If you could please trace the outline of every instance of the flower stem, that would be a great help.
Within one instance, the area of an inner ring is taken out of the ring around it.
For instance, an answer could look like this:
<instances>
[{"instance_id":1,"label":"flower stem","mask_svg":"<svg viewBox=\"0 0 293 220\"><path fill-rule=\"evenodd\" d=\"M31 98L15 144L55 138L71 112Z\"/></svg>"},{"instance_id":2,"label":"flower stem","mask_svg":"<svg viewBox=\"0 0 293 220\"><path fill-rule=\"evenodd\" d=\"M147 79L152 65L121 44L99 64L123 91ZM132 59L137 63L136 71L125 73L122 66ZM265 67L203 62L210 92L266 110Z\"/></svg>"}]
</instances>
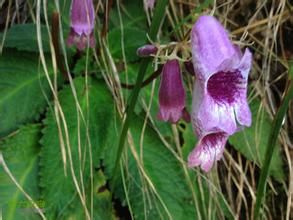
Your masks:
<instances>
[{"instance_id":1,"label":"flower stem","mask_svg":"<svg viewBox=\"0 0 293 220\"><path fill-rule=\"evenodd\" d=\"M269 170L272 159L273 154L276 148L276 143L282 124L284 118L286 114L289 104L290 100L293 99L293 90L292 77L289 83L289 87L287 90L285 97L284 97L280 107L277 112L275 117L273 123L267 144L265 159L259 180L257 190L257 194L255 206L254 211L254 220L258 219L260 215L260 211L266 189L266 184L269 173ZM293 68L293 63L292 63L289 69L289 71L292 76Z\"/></svg>"},{"instance_id":2,"label":"flower stem","mask_svg":"<svg viewBox=\"0 0 293 220\"><path fill-rule=\"evenodd\" d=\"M160 75L162 71L163 65L160 65L158 69L152 74L144 81L142 83L141 88L142 88L146 86L152 82L152 81ZM131 84L121 83L121 87L127 89L133 89L135 86L135 84Z\"/></svg>"}]
</instances>

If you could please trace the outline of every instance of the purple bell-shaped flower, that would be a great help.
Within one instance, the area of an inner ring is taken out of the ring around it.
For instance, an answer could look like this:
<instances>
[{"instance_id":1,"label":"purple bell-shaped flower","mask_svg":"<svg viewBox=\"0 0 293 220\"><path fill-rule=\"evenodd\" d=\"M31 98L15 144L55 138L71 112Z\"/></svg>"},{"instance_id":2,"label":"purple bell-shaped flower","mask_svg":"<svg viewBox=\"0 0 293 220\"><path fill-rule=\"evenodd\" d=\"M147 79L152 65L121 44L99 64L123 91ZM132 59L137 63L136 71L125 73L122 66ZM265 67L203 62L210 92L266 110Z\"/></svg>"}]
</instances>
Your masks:
<instances>
[{"instance_id":1,"label":"purple bell-shaped flower","mask_svg":"<svg viewBox=\"0 0 293 220\"><path fill-rule=\"evenodd\" d=\"M159 92L159 107L158 118L159 120L168 121L172 123L176 123L181 117L186 121L190 121L190 117L189 114L185 108L185 90L184 90L182 78L180 70L180 66L178 60L173 59L166 62L163 68Z\"/></svg>"},{"instance_id":2,"label":"purple bell-shaped flower","mask_svg":"<svg viewBox=\"0 0 293 220\"><path fill-rule=\"evenodd\" d=\"M200 166L206 172L211 169L215 161L219 160L222 156L226 142L229 136L239 130L239 127L251 125L251 113L247 101L247 81L249 72L251 67L252 55L248 49L242 54L239 47L232 44L224 27L212 16L200 16L192 29L192 34L191 38L193 62L195 71L196 79L194 87L192 106L192 113L191 117L194 130L199 139L198 144L188 157L188 163L189 167Z\"/></svg>"},{"instance_id":3,"label":"purple bell-shaped flower","mask_svg":"<svg viewBox=\"0 0 293 220\"><path fill-rule=\"evenodd\" d=\"M76 45L79 50L83 50L88 45L93 48L95 45L95 40L93 31L95 22L95 14L93 2L92 0L72 0L71 7L71 28L70 33L67 40L67 44L70 46L72 45Z\"/></svg>"}]
</instances>

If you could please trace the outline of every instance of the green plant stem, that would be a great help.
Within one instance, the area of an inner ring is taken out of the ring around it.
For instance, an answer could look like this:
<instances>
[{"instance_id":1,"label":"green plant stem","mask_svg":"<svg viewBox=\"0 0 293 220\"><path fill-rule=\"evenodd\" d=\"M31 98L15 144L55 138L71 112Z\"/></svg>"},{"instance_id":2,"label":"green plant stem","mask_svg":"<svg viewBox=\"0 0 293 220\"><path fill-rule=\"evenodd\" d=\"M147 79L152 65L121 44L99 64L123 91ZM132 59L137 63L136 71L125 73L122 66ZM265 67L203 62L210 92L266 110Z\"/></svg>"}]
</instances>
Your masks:
<instances>
[{"instance_id":1,"label":"green plant stem","mask_svg":"<svg viewBox=\"0 0 293 220\"><path fill-rule=\"evenodd\" d=\"M115 165L112 178L113 180L112 184L112 188L116 187L115 186L116 179L121 156L123 151L128 130L131 122L132 116L134 113L134 108L137 101L138 97L142 84L149 62L150 64L151 58L146 58L142 60L134 88L128 100L128 102L126 108L126 116L124 124L123 123L122 130L120 136L117 155L116 156ZM167 5L168 1L169 0L162 0L157 2L157 5L155 9L154 14L153 20L151 25L149 35L150 39L154 40L155 41L161 23L165 14L165 9Z\"/></svg>"},{"instance_id":2,"label":"green plant stem","mask_svg":"<svg viewBox=\"0 0 293 220\"><path fill-rule=\"evenodd\" d=\"M142 82L141 87L142 88L148 85L161 74L163 66L164 65L160 65L157 70L144 81ZM135 86L135 84L131 84L121 83L121 87L127 89L133 89Z\"/></svg>"},{"instance_id":3,"label":"green plant stem","mask_svg":"<svg viewBox=\"0 0 293 220\"><path fill-rule=\"evenodd\" d=\"M288 108L290 100L293 98L293 85L291 80L289 88L283 100L279 109L278 110L274 119L269 138L266 150L265 159L259 180L257 190L257 194L255 206L254 211L254 219L258 219L259 217L261 206L266 189L266 184L269 173L269 170L272 159L273 154L276 147L276 143L282 124L284 118ZM291 65L291 70L293 67L293 65Z\"/></svg>"}]
</instances>

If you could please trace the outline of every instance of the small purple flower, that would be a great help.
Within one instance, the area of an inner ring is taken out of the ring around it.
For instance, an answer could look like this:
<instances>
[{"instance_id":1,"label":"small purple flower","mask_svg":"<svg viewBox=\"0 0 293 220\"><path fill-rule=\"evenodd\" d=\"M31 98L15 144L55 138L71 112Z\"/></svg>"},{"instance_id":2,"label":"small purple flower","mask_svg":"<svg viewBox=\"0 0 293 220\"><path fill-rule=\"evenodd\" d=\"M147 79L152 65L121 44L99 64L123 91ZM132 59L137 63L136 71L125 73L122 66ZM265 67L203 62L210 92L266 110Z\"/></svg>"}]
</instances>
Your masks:
<instances>
[{"instance_id":1,"label":"small purple flower","mask_svg":"<svg viewBox=\"0 0 293 220\"><path fill-rule=\"evenodd\" d=\"M152 10L154 8L155 0L144 0L145 9L148 10L146 9L151 9Z\"/></svg>"},{"instance_id":2,"label":"small purple flower","mask_svg":"<svg viewBox=\"0 0 293 220\"><path fill-rule=\"evenodd\" d=\"M210 170L214 162L221 158L228 137L238 131L240 126L251 126L251 113L248 105L246 96L247 92L247 81L249 72L251 67L252 55L247 48L243 55L239 48L231 42L225 29L213 16L200 16L192 29L192 34L191 38L193 61L196 77L197 79L194 86L192 106L192 121L193 127L199 139L198 144L188 157L188 163L189 167L200 166L206 172Z\"/></svg>"},{"instance_id":3,"label":"small purple flower","mask_svg":"<svg viewBox=\"0 0 293 220\"><path fill-rule=\"evenodd\" d=\"M93 48L95 45L95 40L93 32L95 21L95 14L93 2L92 0L72 0L71 7L71 28L70 33L68 37L67 42L69 46L75 44L79 50L83 50L88 44L89 42L89 46Z\"/></svg>"},{"instance_id":4,"label":"small purple flower","mask_svg":"<svg viewBox=\"0 0 293 220\"><path fill-rule=\"evenodd\" d=\"M157 53L158 49L155 45L150 44L146 44L148 45L145 45L137 49L137 55L141 57L146 57L151 55L155 55Z\"/></svg>"},{"instance_id":5,"label":"small purple flower","mask_svg":"<svg viewBox=\"0 0 293 220\"><path fill-rule=\"evenodd\" d=\"M181 117L186 121L190 121L190 117L188 113L185 108L185 91L183 85L180 69L180 66L178 60L174 59L166 62L163 68L159 92L159 105L158 120L169 121L172 123L176 123Z\"/></svg>"}]
</instances>

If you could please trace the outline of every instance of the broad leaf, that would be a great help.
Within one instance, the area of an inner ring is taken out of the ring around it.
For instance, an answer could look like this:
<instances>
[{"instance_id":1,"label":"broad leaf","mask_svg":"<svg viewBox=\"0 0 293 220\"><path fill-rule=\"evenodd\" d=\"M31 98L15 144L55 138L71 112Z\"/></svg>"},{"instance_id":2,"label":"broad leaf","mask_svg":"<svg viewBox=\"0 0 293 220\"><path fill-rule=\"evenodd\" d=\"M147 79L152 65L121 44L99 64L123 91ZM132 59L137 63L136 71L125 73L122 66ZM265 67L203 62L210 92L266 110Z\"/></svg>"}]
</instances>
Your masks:
<instances>
[{"instance_id":1,"label":"broad leaf","mask_svg":"<svg viewBox=\"0 0 293 220\"><path fill-rule=\"evenodd\" d=\"M230 143L234 146L234 148L240 152L248 159L254 161L257 165L261 167L264 160L267 145L268 137L271 127L271 121L267 113L264 108L260 103L259 100L255 99L251 103L250 105L252 113L252 127L246 128L242 131L237 133L229 138ZM279 149L280 149L280 144L278 143L277 149L274 153L270 169L270 174L275 178L280 181L284 179L284 174L282 166L282 160Z\"/></svg>"},{"instance_id":2,"label":"broad leaf","mask_svg":"<svg viewBox=\"0 0 293 220\"><path fill-rule=\"evenodd\" d=\"M43 146L41 153L41 176L42 194L46 205L46 211L48 219L65 218L77 218L81 215L85 218L82 205L75 186L73 182L73 177L72 173L73 171L80 189L83 182L86 197L90 198L90 170L100 167L100 160L103 156L103 151L107 144L107 134L109 130L109 122L114 110L112 98L103 83L89 79L88 85L85 84L85 78L76 78L73 83L77 93L77 97L84 119L78 111L76 103L71 89L69 86L63 89L59 94L59 99L66 122L68 130L68 139L70 146L66 145L68 142L64 139L65 146L67 151L66 156L67 160L66 169L66 176L64 170L64 166L62 158L60 140L56 119L52 109L49 109L45 121L45 128L43 132L44 136L41 141ZM93 210L95 219L102 219L98 213L107 211L97 208ZM93 163L91 168L89 151L91 146L92 162ZM61 125L63 138L65 137L65 131L61 121ZM72 165L70 162L68 148L70 148L70 154L72 158ZM90 200L87 203L87 207L90 211ZM106 215L111 215L111 213L103 213ZM99 199L96 195L94 198ZM96 199L93 204L96 204ZM81 153L79 155L79 148ZM73 167L71 171L70 167Z\"/></svg>"},{"instance_id":3,"label":"broad leaf","mask_svg":"<svg viewBox=\"0 0 293 220\"><path fill-rule=\"evenodd\" d=\"M3 157L9 169L18 182L22 187L34 200L38 204L39 208L44 208L44 202L39 198L38 175L38 156L40 147L38 142L41 134L39 125L31 125L29 126L23 127L12 136L6 139L0 143L0 150L3 154ZM12 220L17 219L21 220L26 219L40 219L33 206L22 193L4 170L2 166L0 166L0 208L2 211L3 219Z\"/></svg>"},{"instance_id":4,"label":"broad leaf","mask_svg":"<svg viewBox=\"0 0 293 220\"><path fill-rule=\"evenodd\" d=\"M94 173L94 185L93 206L93 219L102 220L112 220L116 219L115 216L114 210L112 204L112 197L111 193L106 187L106 180L104 175L102 171L100 170L99 170ZM81 207L69 213L66 217L66 219L74 219L78 220L80 219L84 219L84 213ZM90 205L90 197L88 197L87 201Z\"/></svg>"},{"instance_id":5,"label":"broad leaf","mask_svg":"<svg viewBox=\"0 0 293 220\"><path fill-rule=\"evenodd\" d=\"M115 4L111 11L109 18L109 31L108 35L109 43L109 48L111 53L115 60L121 60L125 58L128 63L127 65L130 65L129 62L136 61L140 58L136 54L137 49L145 44L147 38L147 34L148 28L146 24L146 15L144 10L143 1L130 0L122 2L119 5ZM117 8L120 7L120 10Z\"/></svg>"},{"instance_id":6,"label":"broad leaf","mask_svg":"<svg viewBox=\"0 0 293 220\"><path fill-rule=\"evenodd\" d=\"M115 184L115 193L122 201L126 205L128 204L133 213L135 219L167 219L171 216L174 219L195 219L199 211L196 207L194 201L200 203L198 195L199 189L195 183L196 179L195 174L191 169L189 173L192 185L189 185L182 166L176 158L159 139L155 131L147 125L145 130L142 134L143 119L136 116L131 128L131 134L133 141L131 144L126 146L127 158L122 159L124 166L124 175L126 192L123 191L121 178L118 178ZM107 175L112 178L115 157L117 150L117 143L113 141L113 146L108 148L104 159ZM119 134L116 123L112 131L113 139ZM139 164L135 158L143 158L141 162L144 172L139 171ZM208 193L204 196L206 205L210 202ZM194 188L195 194L194 200L191 188ZM136 156L131 152L130 147L134 149ZM129 199L129 204L126 201L125 192ZM143 141L141 143L141 137L143 137ZM112 179L110 183L113 184Z\"/></svg>"},{"instance_id":7,"label":"broad leaf","mask_svg":"<svg viewBox=\"0 0 293 220\"><path fill-rule=\"evenodd\" d=\"M48 82L41 66L36 56L29 53L23 54L10 51L4 51L4 52L0 59L0 137L4 136L18 128L19 125L30 122L38 118L39 115L44 109L47 104L47 100L51 95L51 91ZM53 71L49 69L50 76L53 76Z\"/></svg>"},{"instance_id":8,"label":"broad leaf","mask_svg":"<svg viewBox=\"0 0 293 220\"><path fill-rule=\"evenodd\" d=\"M123 53L124 51L127 61L134 61L140 58L136 55L136 50L140 47L144 45L145 43L146 32L141 30L141 29L134 27L124 27L123 31L123 35L121 35L122 33L120 28L115 28L110 31L108 36L109 38L109 47L114 58L118 60L123 58Z\"/></svg>"},{"instance_id":9,"label":"broad leaf","mask_svg":"<svg viewBox=\"0 0 293 220\"><path fill-rule=\"evenodd\" d=\"M2 33L0 33L0 40L2 41L3 37L5 37L4 46L5 47L11 48L15 48L22 51L37 52L39 51L38 43L37 38L37 33L36 24L20 24L18 25L14 25L7 31L6 36ZM41 37L42 41L43 51L46 52L50 51L50 45L48 33L46 26L42 25L41 28Z\"/></svg>"}]
</instances>

